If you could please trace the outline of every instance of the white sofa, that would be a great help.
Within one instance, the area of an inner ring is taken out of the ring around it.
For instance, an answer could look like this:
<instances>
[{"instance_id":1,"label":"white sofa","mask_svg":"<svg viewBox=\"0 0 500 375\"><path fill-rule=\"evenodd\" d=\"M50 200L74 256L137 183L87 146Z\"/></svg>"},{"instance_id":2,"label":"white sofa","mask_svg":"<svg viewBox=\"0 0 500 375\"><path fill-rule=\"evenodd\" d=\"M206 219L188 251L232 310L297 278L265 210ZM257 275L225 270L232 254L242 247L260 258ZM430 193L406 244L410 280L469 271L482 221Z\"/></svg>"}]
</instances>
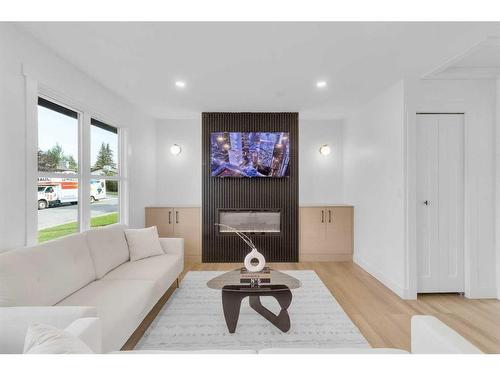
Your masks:
<instances>
[{"instance_id":1,"label":"white sofa","mask_svg":"<svg viewBox=\"0 0 500 375\"><path fill-rule=\"evenodd\" d=\"M417 316L412 316L411 327L411 354L478 354L482 352L452 329L433 316ZM166 351L145 350L112 352L112 354L409 354L409 352L400 349L382 348L361 349L357 348L265 348L258 350L217 350L179 351L172 350ZM101 326L98 318L80 318L69 324L64 330L82 339L94 352L100 352Z\"/></svg>"},{"instance_id":2,"label":"white sofa","mask_svg":"<svg viewBox=\"0 0 500 375\"><path fill-rule=\"evenodd\" d=\"M22 353L25 332L29 325L35 322L50 324L62 329L76 322L80 318L98 318L103 341L97 352L107 352L119 350L162 296L175 281L183 270L183 238L160 238L164 254L131 262L123 225L113 225L108 227L95 229L38 245L0 253L0 353Z\"/></svg>"}]
</instances>

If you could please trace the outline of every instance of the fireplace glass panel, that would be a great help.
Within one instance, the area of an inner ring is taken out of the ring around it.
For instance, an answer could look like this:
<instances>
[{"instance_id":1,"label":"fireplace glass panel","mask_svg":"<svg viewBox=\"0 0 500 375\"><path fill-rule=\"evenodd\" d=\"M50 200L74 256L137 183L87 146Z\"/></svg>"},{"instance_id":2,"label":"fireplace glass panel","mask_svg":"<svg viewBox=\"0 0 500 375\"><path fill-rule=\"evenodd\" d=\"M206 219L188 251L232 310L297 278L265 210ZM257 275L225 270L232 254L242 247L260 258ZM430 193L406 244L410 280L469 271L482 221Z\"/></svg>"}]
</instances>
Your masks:
<instances>
[{"instance_id":1,"label":"fireplace glass panel","mask_svg":"<svg viewBox=\"0 0 500 375\"><path fill-rule=\"evenodd\" d=\"M280 233L280 211L257 211L253 210L243 211L237 210L239 211L219 211L219 223L232 227L242 232L251 233ZM219 227L220 233L229 233L233 231L223 227Z\"/></svg>"}]
</instances>

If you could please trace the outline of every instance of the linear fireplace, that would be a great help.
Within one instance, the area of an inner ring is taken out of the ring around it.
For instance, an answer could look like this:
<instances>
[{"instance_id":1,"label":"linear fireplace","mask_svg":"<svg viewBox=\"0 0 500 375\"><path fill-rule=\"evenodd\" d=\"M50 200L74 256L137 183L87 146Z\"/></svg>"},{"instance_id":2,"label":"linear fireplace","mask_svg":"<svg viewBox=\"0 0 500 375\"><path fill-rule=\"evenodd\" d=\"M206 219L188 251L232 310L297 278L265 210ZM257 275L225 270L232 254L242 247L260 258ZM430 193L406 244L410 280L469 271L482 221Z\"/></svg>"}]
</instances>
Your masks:
<instances>
[{"instance_id":1,"label":"linear fireplace","mask_svg":"<svg viewBox=\"0 0 500 375\"><path fill-rule=\"evenodd\" d=\"M219 209L219 223L236 229L241 232L252 234L259 234L263 235L270 234L279 234L281 230L281 213L279 209L274 210L270 209ZM231 230L223 227L219 227L219 233L231 233Z\"/></svg>"}]
</instances>

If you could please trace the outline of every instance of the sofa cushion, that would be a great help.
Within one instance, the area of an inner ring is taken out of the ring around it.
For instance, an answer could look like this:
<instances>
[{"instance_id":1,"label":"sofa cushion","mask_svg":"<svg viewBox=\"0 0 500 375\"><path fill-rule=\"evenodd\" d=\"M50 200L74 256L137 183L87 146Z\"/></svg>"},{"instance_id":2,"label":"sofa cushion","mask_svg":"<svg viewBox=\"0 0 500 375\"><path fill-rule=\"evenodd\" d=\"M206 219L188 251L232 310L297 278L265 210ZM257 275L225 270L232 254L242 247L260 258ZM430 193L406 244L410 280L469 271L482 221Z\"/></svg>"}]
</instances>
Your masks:
<instances>
[{"instance_id":1,"label":"sofa cushion","mask_svg":"<svg viewBox=\"0 0 500 375\"><path fill-rule=\"evenodd\" d=\"M104 276L103 280L149 280L155 282L155 301L157 301L166 291L176 279L183 269L182 255L178 254L165 254L143 259L133 262L126 262Z\"/></svg>"},{"instance_id":2,"label":"sofa cushion","mask_svg":"<svg viewBox=\"0 0 500 375\"><path fill-rule=\"evenodd\" d=\"M164 254L164 252L160 243L156 225L151 227L140 229L126 229L125 232L130 254L130 260L135 261L153 256Z\"/></svg>"},{"instance_id":3,"label":"sofa cushion","mask_svg":"<svg viewBox=\"0 0 500 375\"><path fill-rule=\"evenodd\" d=\"M28 329L25 340L23 354L94 354L92 350L81 340L70 333L52 326L44 324L33 324Z\"/></svg>"},{"instance_id":4,"label":"sofa cushion","mask_svg":"<svg viewBox=\"0 0 500 375\"><path fill-rule=\"evenodd\" d=\"M53 305L72 293L95 280L96 276L86 239L84 234L76 234L34 246L17 249L0 254L0 306L14 306Z\"/></svg>"},{"instance_id":5,"label":"sofa cushion","mask_svg":"<svg viewBox=\"0 0 500 375\"><path fill-rule=\"evenodd\" d=\"M155 286L153 281L143 280L106 280L102 279L93 282L85 287L69 296L58 304L60 306L94 306L97 310L97 316L101 319L103 340L102 349L104 353L115 350L119 350L139 325L155 303L154 298Z\"/></svg>"},{"instance_id":6,"label":"sofa cushion","mask_svg":"<svg viewBox=\"0 0 500 375\"><path fill-rule=\"evenodd\" d=\"M101 228L94 229L86 232L86 235L92 259L93 259L96 272L96 277L99 279L103 277L106 273L129 260L129 251L124 232L125 228L124 225L117 224Z\"/></svg>"}]
</instances>

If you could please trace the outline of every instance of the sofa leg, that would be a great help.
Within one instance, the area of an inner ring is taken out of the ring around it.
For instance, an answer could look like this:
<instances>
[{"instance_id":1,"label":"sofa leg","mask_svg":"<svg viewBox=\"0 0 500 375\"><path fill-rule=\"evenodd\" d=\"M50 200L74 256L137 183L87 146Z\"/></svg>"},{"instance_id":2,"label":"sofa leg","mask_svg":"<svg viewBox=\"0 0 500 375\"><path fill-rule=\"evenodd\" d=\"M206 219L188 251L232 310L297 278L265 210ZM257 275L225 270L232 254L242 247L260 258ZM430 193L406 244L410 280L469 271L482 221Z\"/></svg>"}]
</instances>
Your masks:
<instances>
[{"instance_id":1,"label":"sofa leg","mask_svg":"<svg viewBox=\"0 0 500 375\"><path fill-rule=\"evenodd\" d=\"M176 282L176 287L179 288L179 280L177 277Z\"/></svg>"}]
</instances>

